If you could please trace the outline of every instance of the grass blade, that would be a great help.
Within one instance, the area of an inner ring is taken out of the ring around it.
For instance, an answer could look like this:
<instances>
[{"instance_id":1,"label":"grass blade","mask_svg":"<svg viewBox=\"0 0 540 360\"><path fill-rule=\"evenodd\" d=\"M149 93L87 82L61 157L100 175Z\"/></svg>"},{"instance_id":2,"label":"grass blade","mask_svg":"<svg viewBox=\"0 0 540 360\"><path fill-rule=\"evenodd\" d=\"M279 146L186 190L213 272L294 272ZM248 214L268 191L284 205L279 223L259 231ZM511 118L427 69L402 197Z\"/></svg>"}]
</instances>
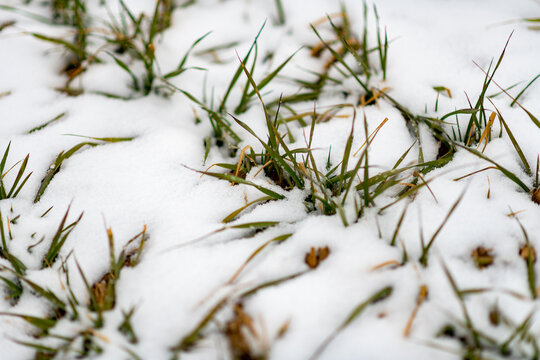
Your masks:
<instances>
[{"instance_id":1,"label":"grass blade","mask_svg":"<svg viewBox=\"0 0 540 360\"><path fill-rule=\"evenodd\" d=\"M230 222L244 210L250 206L257 203L262 203L275 199L271 196L266 196L254 200L248 203L242 207L234 211L222 220L222 223L228 223Z\"/></svg>"},{"instance_id":2,"label":"grass blade","mask_svg":"<svg viewBox=\"0 0 540 360\"><path fill-rule=\"evenodd\" d=\"M338 334L355 320L368 306L380 301L387 299L392 293L393 289L390 285L377 292L363 302L356 306L338 328L327 337L323 342L315 351L309 360L314 360L318 358L326 348L335 338Z\"/></svg>"},{"instance_id":3,"label":"grass blade","mask_svg":"<svg viewBox=\"0 0 540 360\"><path fill-rule=\"evenodd\" d=\"M445 218L432 236L430 240L427 245L423 247L421 256L419 260L422 265L426 268L428 261L427 256L432 245L439 234L459 204L465 195L466 187L451 207Z\"/></svg>"},{"instance_id":4,"label":"grass blade","mask_svg":"<svg viewBox=\"0 0 540 360\"><path fill-rule=\"evenodd\" d=\"M530 166L527 161L518 143L503 117L502 116L502 115L496 106L492 103L496 110L500 120L504 127L517 153L520 158L525 169L528 175L532 175L532 172Z\"/></svg>"},{"instance_id":5,"label":"grass blade","mask_svg":"<svg viewBox=\"0 0 540 360\"><path fill-rule=\"evenodd\" d=\"M214 177L220 179L228 181L232 183L244 184L247 185L252 186L276 200L280 200L286 198L284 196L262 186L261 186L237 176L229 174L225 174L210 172L204 172L192 169L193 170L202 174Z\"/></svg>"},{"instance_id":6,"label":"grass blade","mask_svg":"<svg viewBox=\"0 0 540 360\"><path fill-rule=\"evenodd\" d=\"M293 234L291 233L287 233L289 234L284 234L271 239L267 241L262 245L257 248L244 262L240 267L234 274L227 282L227 284L232 284L234 281L251 261L265 248L270 244L273 243L280 243L286 240L292 236Z\"/></svg>"},{"instance_id":7,"label":"grass blade","mask_svg":"<svg viewBox=\"0 0 540 360\"><path fill-rule=\"evenodd\" d=\"M522 90L513 100L510 105L512 107L528 88L540 77L540 74L539 74L531 80Z\"/></svg>"},{"instance_id":8,"label":"grass blade","mask_svg":"<svg viewBox=\"0 0 540 360\"><path fill-rule=\"evenodd\" d=\"M502 173L528 193L530 192L530 191L529 187L522 182L517 176L488 157L480 152L474 149L463 146L459 144L454 144L462 148L483 159L491 163L497 167Z\"/></svg>"}]
</instances>

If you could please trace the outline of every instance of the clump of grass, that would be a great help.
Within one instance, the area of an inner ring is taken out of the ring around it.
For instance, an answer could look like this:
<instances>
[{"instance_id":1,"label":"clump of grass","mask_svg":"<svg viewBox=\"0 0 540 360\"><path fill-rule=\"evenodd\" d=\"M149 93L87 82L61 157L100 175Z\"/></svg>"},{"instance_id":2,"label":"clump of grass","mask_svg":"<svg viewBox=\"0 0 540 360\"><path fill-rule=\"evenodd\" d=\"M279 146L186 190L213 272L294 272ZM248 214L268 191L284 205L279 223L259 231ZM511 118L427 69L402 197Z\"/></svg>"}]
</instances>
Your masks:
<instances>
[{"instance_id":1,"label":"clump of grass","mask_svg":"<svg viewBox=\"0 0 540 360\"><path fill-rule=\"evenodd\" d=\"M376 20L377 40L377 46L371 46L368 42L368 17L369 11L368 6L364 2L363 25L362 34L358 35L352 30L351 22L346 8L343 4L340 12L333 15L312 23L311 27L320 42L311 47L311 56L320 58L327 51L330 58L323 64L321 72L315 72L315 81L293 80L303 87L301 92L285 97L280 101L286 106L301 102L316 100L323 94L328 86L340 85L348 78L353 78L360 86L363 91L359 94L354 94L347 91L343 94L347 97L351 95L356 96L358 104L365 105L374 104L381 92L376 90L370 84L371 77L378 73L382 75L382 79L386 80L388 52L388 37L385 28L383 36L378 13L374 5L373 10ZM331 37L323 37L319 29L326 21L330 25ZM379 66L370 61L369 55L373 52L378 53ZM270 104L275 105L277 101Z\"/></svg>"},{"instance_id":2,"label":"clump of grass","mask_svg":"<svg viewBox=\"0 0 540 360\"><path fill-rule=\"evenodd\" d=\"M253 318L249 314L245 312L242 302L238 302L233 306L234 316L225 325L223 332L227 339L229 344L231 359L237 360L246 359L267 359L267 354L262 353L263 351L254 349L253 342L258 341L262 342L261 335L256 331Z\"/></svg>"},{"instance_id":3,"label":"clump of grass","mask_svg":"<svg viewBox=\"0 0 540 360\"><path fill-rule=\"evenodd\" d=\"M236 164L221 163L213 165L229 170L228 174L207 171L202 174L229 181L233 184L245 184L256 188L274 200L284 199L284 195L249 181L245 177L253 169L258 168L277 185L286 190L296 188L301 190L308 189L310 193L306 198L306 206L309 211L317 210L326 215L339 214L344 225L349 225L343 209L348 198L361 199L357 212L357 218L362 216L365 208L374 204L374 200L385 191L400 183L397 175L409 169L418 168L425 172L449 162L447 158L403 167L399 166L412 147L407 150L398 160L392 170L373 176L369 175L369 146L382 126L386 123L386 119L369 135L367 129L367 119L364 117L364 130L366 141L358 152L362 151L353 169L349 171L348 164L352 157L352 145L354 137L354 126L356 115L353 116L351 131L347 139L342 161L338 165L331 167L325 172L319 169L314 158L311 146L318 117L315 110L312 115L309 136L306 140L306 147L293 149L289 148L280 132L279 106L273 119L251 74L242 62L244 73L259 99L264 113L267 130L267 141L257 134L244 122L232 115L233 119L250 134L258 140L264 150L260 154L250 147L244 147ZM428 185L419 172L416 177L422 179L423 183L417 187L403 193L398 201L413 193L423 186ZM348 104L335 105L335 109L352 108L355 114L355 106ZM363 174L363 181L353 187L356 176ZM271 200L262 197L260 201Z\"/></svg>"},{"instance_id":4,"label":"clump of grass","mask_svg":"<svg viewBox=\"0 0 540 360\"><path fill-rule=\"evenodd\" d=\"M538 188L533 191L532 192L532 199L534 203L540 204L540 188Z\"/></svg>"},{"instance_id":5,"label":"clump of grass","mask_svg":"<svg viewBox=\"0 0 540 360\"><path fill-rule=\"evenodd\" d=\"M45 317L30 316L8 312L0 315L20 317L35 327L38 332L35 336L37 340L36 342L28 342L16 341L22 345L34 349L36 359L50 359L60 356L87 358L103 352L101 343L104 338L98 331L104 324L103 312L112 310L115 306L116 300L116 283L119 279L121 270L126 267L132 267L137 265L147 240L146 225L142 231L129 240L117 256L114 250L114 239L111 229L107 229L107 235L109 243L109 268L106 274L97 282L90 284L78 262L76 264L88 292L89 300L85 307L91 324L85 326L86 320L81 319L81 307L84 303L75 296L70 284L69 270L64 260L61 268L65 275L65 284L66 296L60 297L51 291L31 281L22 275L10 270L20 282L30 287L32 291L45 299L51 307L51 312ZM118 331L126 336L129 342L136 343L137 339L130 319L135 309L123 314L124 318L118 327ZM65 319L70 321L75 325L80 322L80 329L71 334L63 335L53 334L51 330L55 327L60 319ZM41 340L54 339L60 340L54 347L50 345L44 345ZM65 216L60 228L69 231L75 223L67 227L62 227L65 222Z\"/></svg>"},{"instance_id":6,"label":"clump of grass","mask_svg":"<svg viewBox=\"0 0 540 360\"><path fill-rule=\"evenodd\" d=\"M484 127L487 126L487 117L484 103L487 95L486 94L493 77L500 65L504 57L507 47L512 35L511 33L503 49L491 74L490 72L493 61L490 64L485 77L480 94L474 106L470 106L477 111L472 113L467 126L464 136L465 145L472 145L478 143L482 135Z\"/></svg>"},{"instance_id":7,"label":"clump of grass","mask_svg":"<svg viewBox=\"0 0 540 360\"><path fill-rule=\"evenodd\" d=\"M136 334L133 326L131 322L131 319L134 313L135 309L136 308L131 308L128 312L122 311L123 319L122 323L118 326L118 330L126 337L131 344L135 344L138 343L138 338Z\"/></svg>"},{"instance_id":8,"label":"clump of grass","mask_svg":"<svg viewBox=\"0 0 540 360\"><path fill-rule=\"evenodd\" d=\"M24 177L29 158L29 153L22 161L19 161L10 167L6 169L6 164L9 153L11 143L10 141L5 150L1 161L0 162L0 200L11 198L16 198L19 193L26 183L29 178L32 174L32 171ZM17 174L11 185L6 185L4 182L4 178L10 171L14 170L18 166L19 166Z\"/></svg>"},{"instance_id":9,"label":"clump of grass","mask_svg":"<svg viewBox=\"0 0 540 360\"><path fill-rule=\"evenodd\" d=\"M106 24L107 29L105 39L107 43L115 46L115 52L106 51L118 66L130 76L132 90L136 93L145 96L153 92L167 96L172 93L170 84L167 82L190 69L202 69L197 67L187 67L186 63L193 48L206 37L208 33L195 40L181 60L176 68L164 74L160 73L159 68L155 54L158 35L170 26L172 13L175 7L174 2L169 0L163 0L157 1L152 16L149 18L142 14L138 17L133 14L124 1L120 0L121 7L120 22L111 15L111 21ZM137 74L133 67L133 62L142 63L144 70L143 74ZM117 95L101 92L100 94L112 97L121 97Z\"/></svg>"},{"instance_id":10,"label":"clump of grass","mask_svg":"<svg viewBox=\"0 0 540 360\"><path fill-rule=\"evenodd\" d=\"M57 321L65 316L68 310L68 306L65 301L61 300L54 292L26 278L25 274L20 272L16 269L14 270L0 264L0 269L11 274L11 279L5 276L0 277L12 292L16 292L18 296L11 304L15 305L18 299L23 293L25 289L30 291L37 296L42 298L49 304L50 308L48 314L43 317L32 316L10 312L3 312L0 315L19 317L35 327L38 332L34 334L36 338L48 336L49 330L56 325Z\"/></svg>"},{"instance_id":11,"label":"clump of grass","mask_svg":"<svg viewBox=\"0 0 540 360\"><path fill-rule=\"evenodd\" d=\"M118 279L122 268L135 266L139 261L144 245L147 240L146 227L138 234L127 242L117 257L114 251L114 240L111 229L107 229L110 249L110 268L107 274L99 281L94 284L90 285L78 263L76 262L88 292L90 300L86 307L91 322L90 326L86 325L87 319L81 319L81 308L84 302L77 299L71 287L67 259L72 253L68 255L61 264L59 272L64 272L65 280L62 284L65 294L59 295L38 283L27 278L25 273L26 267L22 262L11 255L8 249L4 228L3 217L0 213L0 236L2 243L0 250L0 257L6 258L10 261L12 268L0 264L0 278L9 290L10 301L13 306L26 290L31 295L41 297L49 306L49 310L44 316L32 316L9 311L0 313L0 315L16 317L22 319L35 328L35 342L13 340L21 345L35 350L35 359L51 359L58 356L85 358L101 353L103 349L100 343L104 338L96 330L103 326L103 312L114 308L115 300L115 283ZM80 221L81 217L67 226L66 222L69 212L68 208L44 258L42 268L50 267L58 256L59 251L69 234ZM134 309L124 315L124 320L119 326L119 331L124 334L131 343L138 342L130 320ZM80 327L73 334L61 335L52 332L61 319L72 322L75 328ZM50 345L52 339L60 340L54 346Z\"/></svg>"},{"instance_id":12,"label":"clump of grass","mask_svg":"<svg viewBox=\"0 0 540 360\"><path fill-rule=\"evenodd\" d=\"M192 330L181 339L178 344L170 348L173 359L178 359L181 352L191 351L204 337L204 332L207 327L213 320L218 312L222 310L233 298L233 293L224 296L212 306L199 322L195 326ZM243 303L251 296L267 288L272 287L297 278L314 269L308 269L265 282L259 284L244 291L237 295L238 301Z\"/></svg>"},{"instance_id":13,"label":"clump of grass","mask_svg":"<svg viewBox=\"0 0 540 360\"><path fill-rule=\"evenodd\" d=\"M464 145L454 144L470 152L476 156L492 163L495 167L489 167L475 172L466 176L482 171L493 168L498 170L522 189L526 192L531 194L531 198L533 202L539 203L539 184L538 175L540 166L537 160L536 175L532 182L532 186L527 185L528 179L522 179L518 176L483 154L483 151L478 151L481 142L485 141L484 150L491 137L491 127L497 115L501 125L501 131L499 136L502 136L503 130L506 132L521 162L522 167L528 176L533 176L532 169L525 156L516 138L512 132L508 124L499 110L488 97L488 99L495 109L480 136L478 143L479 145L476 150L468 147L469 141ZM490 75L489 71L482 70L486 75L482 93L485 94L485 90L491 81L504 93L513 100L513 104L517 104L529 117L536 126L540 128L540 121L529 111L525 108L493 79L494 73L504 56L505 49L501 55L494 70ZM484 121L486 117L484 108L482 110L484 113ZM474 127L476 123L474 122L470 126Z\"/></svg>"},{"instance_id":14,"label":"clump of grass","mask_svg":"<svg viewBox=\"0 0 540 360\"><path fill-rule=\"evenodd\" d=\"M369 88L369 82L372 75L378 71L370 61L369 56L370 52L377 51L379 55L380 70L386 79L386 71L388 44L387 35L385 29L385 39L382 43L379 22L379 17L375 6L373 9L376 17L377 25L377 30L378 46L372 49L368 45L368 6L364 1L364 9L363 18L364 22L363 31L361 38L356 35L352 30L350 21L347 10L343 4L339 16L342 20L340 25L335 24L331 17L327 15L327 19L334 33L335 39L328 41L324 40L313 24L311 26L320 42L319 47L324 47L331 53L332 57L325 65L325 68L329 69L333 66L341 65L346 69L346 73L353 77L363 90L364 92L363 104L368 104L375 100L373 90ZM358 66L356 70L345 61L348 54L353 58ZM336 44L341 45L338 49L331 46ZM362 75L364 79L360 79Z\"/></svg>"},{"instance_id":15,"label":"clump of grass","mask_svg":"<svg viewBox=\"0 0 540 360\"><path fill-rule=\"evenodd\" d=\"M443 261L442 266L461 308L463 321L456 321L457 327L452 324L446 324L437 335L456 339L461 343L463 359L476 360L501 356L506 357L536 359L539 355L538 339L531 330L531 323L535 310L525 317L523 321L517 324L506 317L499 307L488 309L488 317L490 324L494 327L500 327L504 324L504 329L508 335L500 337L501 329L497 329L498 337L490 336L487 330L480 330L474 323L465 301L468 295L482 294L493 289L460 289L447 266ZM523 300L522 296L508 291L509 295L515 296Z\"/></svg>"},{"instance_id":16,"label":"clump of grass","mask_svg":"<svg viewBox=\"0 0 540 360\"><path fill-rule=\"evenodd\" d=\"M59 226L51 241L49 248L43 259L42 268L47 268L52 266L56 260L61 250L67 239L78 223L79 223L83 216L83 212L73 223L66 225L66 221L69 215L70 205L61 221Z\"/></svg>"},{"instance_id":17,"label":"clump of grass","mask_svg":"<svg viewBox=\"0 0 540 360\"><path fill-rule=\"evenodd\" d=\"M263 290L297 278L307 273L316 269L320 263L327 258L330 252L328 247L314 249L316 266L309 266L313 263L309 252L306 256L306 262L308 269L274 279L258 284L236 294L232 292L224 296L212 306L190 332L183 337L178 343L170 349L174 359L178 359L181 352L189 351L195 347L200 340L204 338L204 332L207 327L213 320L218 313L230 302L236 299L236 304L242 303L255 294ZM231 278L227 281L225 285L231 285L250 262L268 246L271 244L279 244L285 241L294 234L288 233L273 238L267 241L256 249L243 263ZM233 358L244 358L242 357L234 357L240 353L253 352L251 347L248 348L244 347L246 338L238 338L238 332L225 329L225 335L231 343L231 350ZM235 316L231 321L237 325L242 328L245 324L235 323L237 320ZM243 316L237 312L236 308L237 316ZM286 328L281 330L285 332ZM248 321L246 317L244 320Z\"/></svg>"},{"instance_id":18,"label":"clump of grass","mask_svg":"<svg viewBox=\"0 0 540 360\"><path fill-rule=\"evenodd\" d=\"M109 271L97 282L90 288L91 296L90 310L96 311L100 314L104 311L110 310L114 308L116 299L116 283L120 276L121 270L125 267L133 267L137 265L147 240L146 229L146 225L142 231L127 242L118 256L115 255L114 244L114 237L111 229L107 228L107 234L109 245Z\"/></svg>"},{"instance_id":19,"label":"clump of grass","mask_svg":"<svg viewBox=\"0 0 540 360\"><path fill-rule=\"evenodd\" d=\"M71 87L72 82L85 71L89 64L98 60L95 55L91 54L88 50L89 20L87 12L85 0L55 0L51 2L54 19L72 27L75 34L72 40L66 40L61 37L53 37L38 33L30 33L36 38L60 46L66 53L66 63L61 72L66 75L67 79L64 87L56 89L67 94L76 96L80 94L84 91L79 88L75 89Z\"/></svg>"},{"instance_id":20,"label":"clump of grass","mask_svg":"<svg viewBox=\"0 0 540 360\"><path fill-rule=\"evenodd\" d=\"M264 23L257 34L245 56L239 59L239 64L219 104L215 106L213 96L208 103L205 93L202 100L197 99L194 95L173 86L176 90L181 92L197 105L205 112L212 127L215 145L219 147L226 145L232 157L237 152L237 146L241 141L240 137L232 128L228 116L229 112L233 112L237 115L244 113L249 109L252 104L254 98L261 98L260 91L272 83L277 77L281 71L292 59L300 49L292 54L258 82L258 89L252 88L252 81L247 77L239 102L236 106L231 105L229 100L230 96L240 80L242 73L248 71L250 75L254 74L258 60L258 47L257 42L266 23ZM251 61L250 70L247 70L248 62ZM228 43L223 46L230 46Z\"/></svg>"}]
</instances>

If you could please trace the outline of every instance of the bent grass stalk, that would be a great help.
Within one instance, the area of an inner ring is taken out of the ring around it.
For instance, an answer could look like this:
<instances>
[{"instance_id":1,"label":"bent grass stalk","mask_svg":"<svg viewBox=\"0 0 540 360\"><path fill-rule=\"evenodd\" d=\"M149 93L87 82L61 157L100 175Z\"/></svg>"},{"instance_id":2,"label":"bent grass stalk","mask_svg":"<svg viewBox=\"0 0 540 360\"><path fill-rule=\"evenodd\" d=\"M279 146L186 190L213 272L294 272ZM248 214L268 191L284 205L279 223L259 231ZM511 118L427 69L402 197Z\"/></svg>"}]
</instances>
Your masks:
<instances>
[{"instance_id":1,"label":"bent grass stalk","mask_svg":"<svg viewBox=\"0 0 540 360\"><path fill-rule=\"evenodd\" d=\"M358 317L362 314L367 307L374 304L378 302L386 299L391 296L393 289L391 286L388 286L379 291L375 293L367 299L355 307L337 329L330 334L319 346L311 356L308 360L314 360L320 357L323 352L334 339L348 326Z\"/></svg>"}]
</instances>

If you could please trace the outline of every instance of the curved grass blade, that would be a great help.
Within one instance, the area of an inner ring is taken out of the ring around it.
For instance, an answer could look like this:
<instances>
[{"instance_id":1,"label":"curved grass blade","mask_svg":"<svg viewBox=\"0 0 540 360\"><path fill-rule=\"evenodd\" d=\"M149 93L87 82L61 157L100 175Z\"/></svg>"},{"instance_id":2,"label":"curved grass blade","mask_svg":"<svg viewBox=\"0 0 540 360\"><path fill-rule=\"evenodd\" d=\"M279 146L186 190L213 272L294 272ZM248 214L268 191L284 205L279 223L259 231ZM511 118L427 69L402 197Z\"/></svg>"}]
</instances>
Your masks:
<instances>
[{"instance_id":1,"label":"curved grass blade","mask_svg":"<svg viewBox=\"0 0 540 360\"><path fill-rule=\"evenodd\" d=\"M240 297L243 299L253 295L259 291L269 287L275 286L287 281L294 279L312 270L313 269L308 269L310 270L306 270L289 275L276 279L265 282L241 294Z\"/></svg>"},{"instance_id":2,"label":"curved grass blade","mask_svg":"<svg viewBox=\"0 0 540 360\"><path fill-rule=\"evenodd\" d=\"M234 281L251 261L265 248L270 244L273 243L280 243L286 240L292 236L294 234L290 233L287 233L289 234L284 234L276 237L267 241L262 245L257 248L244 262L231 278L227 281L226 285L232 284Z\"/></svg>"},{"instance_id":3,"label":"curved grass blade","mask_svg":"<svg viewBox=\"0 0 540 360\"><path fill-rule=\"evenodd\" d=\"M48 330L56 324L57 320L53 319L46 318L42 318L28 315L20 314L5 312L0 312L0 315L7 316L17 317L22 319L41 330L43 334L46 334Z\"/></svg>"},{"instance_id":4,"label":"curved grass blade","mask_svg":"<svg viewBox=\"0 0 540 360\"><path fill-rule=\"evenodd\" d=\"M66 221L70 210L70 205L67 210L52 240L48 250L43 260L42 267L43 268L51 267L57 258L60 251L71 232L74 230L75 226L79 223L83 216L83 213L81 213L78 219L73 223L66 227L64 227Z\"/></svg>"},{"instance_id":5,"label":"curved grass blade","mask_svg":"<svg viewBox=\"0 0 540 360\"><path fill-rule=\"evenodd\" d=\"M30 134L36 132L61 119L66 116L67 112L64 112L60 114L42 124L38 126L33 128L26 133Z\"/></svg>"},{"instance_id":6,"label":"curved grass blade","mask_svg":"<svg viewBox=\"0 0 540 360\"><path fill-rule=\"evenodd\" d=\"M440 118L440 121L442 121L445 119L454 115L461 114L474 114L481 110L479 109L460 109L451 112L444 115Z\"/></svg>"},{"instance_id":7,"label":"curved grass blade","mask_svg":"<svg viewBox=\"0 0 540 360\"><path fill-rule=\"evenodd\" d=\"M539 74L533 78L523 89L513 100L510 105L512 107L515 103L516 105L517 101L530 86L540 77L540 74Z\"/></svg>"},{"instance_id":8,"label":"curved grass blade","mask_svg":"<svg viewBox=\"0 0 540 360\"><path fill-rule=\"evenodd\" d=\"M533 174L532 173L530 166L527 161L524 155L522 150L510 129L499 110L496 106L492 103L496 110L499 118L505 129L518 155L519 156L526 171L529 176Z\"/></svg>"},{"instance_id":9,"label":"curved grass blade","mask_svg":"<svg viewBox=\"0 0 540 360\"><path fill-rule=\"evenodd\" d=\"M210 31L205 34L199 38L191 45L186 53L175 70L168 73L163 76L164 79L168 79L177 76L186 70L184 66L189 56L194 48L205 38L210 34L213 32L211 31Z\"/></svg>"},{"instance_id":10,"label":"curved grass blade","mask_svg":"<svg viewBox=\"0 0 540 360\"><path fill-rule=\"evenodd\" d=\"M60 168L64 161L69 158L82 148L86 146L94 147L101 145L105 143L113 143L125 141L130 141L134 138L130 137L90 137L79 135L67 134L73 136L83 137L104 142L102 143L94 142L86 142L80 143L74 146L66 152L62 151L57 156L54 163L48 169L45 176L42 180L40 187L34 199L34 203L38 202L53 178L60 170Z\"/></svg>"},{"instance_id":11,"label":"curved grass blade","mask_svg":"<svg viewBox=\"0 0 540 360\"><path fill-rule=\"evenodd\" d=\"M303 49L303 46L297 50L291 55L273 71L269 74L262 80L258 84L258 89L259 91L269 84L299 51ZM256 91L252 90L252 91L242 97L240 104L235 108L234 113L239 114L245 112L247 109L247 105L249 101L252 97L256 95ZM253 68L250 73L253 74Z\"/></svg>"},{"instance_id":12,"label":"curved grass blade","mask_svg":"<svg viewBox=\"0 0 540 360\"><path fill-rule=\"evenodd\" d=\"M228 223L230 222L243 211L250 206L254 204L261 203L275 199L271 196L266 196L254 200L245 205L229 214L229 215L222 220L222 223Z\"/></svg>"},{"instance_id":13,"label":"curved grass blade","mask_svg":"<svg viewBox=\"0 0 540 360\"><path fill-rule=\"evenodd\" d=\"M225 174L210 172L205 172L193 169L187 167L191 170L201 173L201 174L211 176L220 179L228 181L232 183L245 184L254 187L260 191L268 195L276 200L280 200L286 198L284 196L262 186L261 186L237 176L229 174Z\"/></svg>"},{"instance_id":14,"label":"curved grass blade","mask_svg":"<svg viewBox=\"0 0 540 360\"><path fill-rule=\"evenodd\" d=\"M0 265L0 269L8 271L11 273L21 281L25 283L35 292L40 295L52 304L55 308L55 312L60 313L65 313L66 309L66 304L55 295L51 290L43 288L43 287L19 274L13 270L5 266Z\"/></svg>"},{"instance_id":15,"label":"curved grass blade","mask_svg":"<svg viewBox=\"0 0 540 360\"><path fill-rule=\"evenodd\" d=\"M188 350L194 346L196 342L202 338L202 332L208 324L214 317L219 310L228 302L229 296L226 296L210 309L210 310L203 318L195 327L192 331L182 338L182 340L175 346L170 349L175 353Z\"/></svg>"},{"instance_id":16,"label":"curved grass blade","mask_svg":"<svg viewBox=\"0 0 540 360\"><path fill-rule=\"evenodd\" d=\"M220 105L218 111L222 114L225 109L227 100L234 86L238 80L242 72L242 65L240 65L237 69L228 87ZM244 64L248 61L250 55L255 46L260 35L266 23L266 20L261 27L254 40L251 46L246 55L241 62L241 64Z\"/></svg>"},{"instance_id":17,"label":"curved grass blade","mask_svg":"<svg viewBox=\"0 0 540 360\"><path fill-rule=\"evenodd\" d=\"M428 258L427 258L429 251L436 239L439 234L442 230L453 213L463 198L466 191L466 187L451 207L445 218L432 236L430 240L424 247L423 245L421 257L420 256L419 261L425 268L428 263Z\"/></svg>"},{"instance_id":18,"label":"curved grass blade","mask_svg":"<svg viewBox=\"0 0 540 360\"><path fill-rule=\"evenodd\" d=\"M263 221L259 222L255 222L243 223L231 225L227 225L195 239L166 249L165 251L173 250L197 243L201 241L206 239L211 236L224 231L228 229L246 229L263 230L273 226L276 226L280 224L280 222L274 221Z\"/></svg>"},{"instance_id":19,"label":"curved grass blade","mask_svg":"<svg viewBox=\"0 0 540 360\"><path fill-rule=\"evenodd\" d=\"M313 25L310 25L312 29L321 42L332 54L347 70L364 90L367 94L371 94L371 92L363 81L361 81L357 75L344 60L342 56L337 52L325 41L322 38L316 29Z\"/></svg>"},{"instance_id":20,"label":"curved grass blade","mask_svg":"<svg viewBox=\"0 0 540 360\"><path fill-rule=\"evenodd\" d=\"M487 161L491 163L497 167L497 169L501 171L502 173L528 193L530 192L530 191L529 187L522 182L517 176L491 159L487 157L487 156L476 150L459 144L454 144Z\"/></svg>"},{"instance_id":21,"label":"curved grass blade","mask_svg":"<svg viewBox=\"0 0 540 360\"><path fill-rule=\"evenodd\" d=\"M309 360L313 360L317 359L332 341L336 338L339 333L349 325L369 306L378 302L386 299L391 296L393 289L390 285L377 292L363 302L356 306L338 328L327 337L323 342L315 351L309 359Z\"/></svg>"}]
</instances>

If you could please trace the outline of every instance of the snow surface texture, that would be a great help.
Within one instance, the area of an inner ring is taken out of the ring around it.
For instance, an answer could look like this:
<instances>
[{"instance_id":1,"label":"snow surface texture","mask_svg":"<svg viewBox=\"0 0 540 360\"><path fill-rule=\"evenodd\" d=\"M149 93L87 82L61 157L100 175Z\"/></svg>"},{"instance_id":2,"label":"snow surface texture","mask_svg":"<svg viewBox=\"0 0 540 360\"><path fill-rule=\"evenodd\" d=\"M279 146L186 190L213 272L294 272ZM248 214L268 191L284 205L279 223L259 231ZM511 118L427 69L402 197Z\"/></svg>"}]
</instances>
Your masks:
<instances>
[{"instance_id":1,"label":"snow surface texture","mask_svg":"<svg viewBox=\"0 0 540 360\"><path fill-rule=\"evenodd\" d=\"M229 359L239 354L225 328L230 329L240 294L263 283L300 273L297 277L265 288L243 299L243 334L251 356L284 359L418 359L501 358L506 341L510 358L535 358L540 332L534 297L540 281L529 283L540 265L523 255L527 231L529 248L540 249L540 209L531 196L497 169L489 169L458 181L453 180L492 165L460 147L448 164L423 175L430 188L423 186L412 196L381 212L382 207L393 202L405 185L390 188L357 218L358 195L343 206L349 226L344 226L339 214L328 216L305 210L309 187L284 191L255 167L246 178L286 197L247 208L232 224L275 221L279 224L257 232L251 229L229 229L204 237L225 225L221 222L229 213L264 195L248 185L231 186L229 182L196 173L215 163L237 163L223 148L212 145L206 161L203 139L212 136L212 128L202 108L180 93L167 97L152 93L144 97L130 89L130 75L116 64L101 36L89 37L90 53L97 53L101 61L92 63L71 85L85 92L73 97L54 89L64 86L66 76L60 72L67 58L61 46L33 37L30 32L72 40L73 27L48 24L24 13L2 9L0 24L15 20L0 32L0 93L6 93L0 99L0 151L11 144L5 170L30 153L27 170L33 173L16 198L0 200L3 226L9 251L27 266L23 277L50 291L67 304L70 288L78 302L79 318L59 314L48 334L35 339L40 330L14 313L52 319L52 304L11 271L12 265L3 254L1 276L22 286L23 292L14 299L4 282L5 299L0 300L0 347L3 359L29 359L38 351L22 342L60 349L55 358L68 359L81 355L99 359L168 359L175 355L187 359ZM415 114L434 117L472 106L480 94L485 75L472 61L486 71L492 58L496 62L512 30L512 36L494 80L503 88L521 82L509 91L513 97L540 72L540 33L517 19L539 17L540 3L528 0L506 1L381 0L376 3L381 25L386 26L389 42L386 81L378 71L370 81ZM174 9L171 26L156 36L155 51L161 73L173 70L194 41L210 31L186 61L190 69L169 81L179 88L219 104L235 71L265 20L266 24L259 38L255 81L259 81L297 50L302 48L262 93L267 102L300 89L290 78L313 81L312 71L320 71L330 54L314 59L309 49L319 42L309 24L341 10L339 1L282 1L286 24L278 26L275 1L235 0L197 0L191 5ZM513 173L532 190L540 146L540 128L503 93L485 102L489 115L497 106L517 141L532 172L527 174L507 132L496 119L484 154ZM363 114L370 135L385 118L389 118L369 146L370 176L389 169L416 139L399 110L382 97L376 106L358 107L352 145L353 153L366 141ZM77 261L91 287L109 272L109 251L106 228L113 229L116 253L146 225L147 238L138 266L124 268L116 283L114 307L103 312L103 325L96 328L88 290L77 267ZM344 108L339 117L317 124L311 146L319 168L340 164L352 124L352 110ZM66 160L37 203L33 201L43 178L59 153L87 140L66 133L101 138L130 137L134 140L84 147ZM317 101L318 108L355 101L362 90L351 76L339 85L331 85ZM70 234L52 266L42 268L43 257L70 203L66 226L85 214ZM267 129L260 103L253 97L247 112L237 116L265 140ZM171 350L198 326L211 309L223 299L227 298L191 348L176 353ZM532 84L518 101L532 114L540 116L540 82ZM423 123L419 130L425 162L437 159L439 144ZM105 5L90 0L86 6L94 29L102 28L110 18ZM345 1L353 32L363 33L363 4L359 1ZM50 6L37 2L6 0L2 3L50 18ZM310 128L290 121L291 148L305 148ZM463 191L463 197L429 249L427 268L419 262L423 243L429 242ZM265 242L283 234L292 234L286 241L267 245L231 283L227 283L247 258ZM330 256L310 271L305 259L311 247L330 249ZM315 350L366 300L368 304L319 354ZM238 146L262 150L258 141L229 117L242 141ZM126 1L133 14L153 14L153 1ZM492 263L480 269L472 252L480 247L491 249ZM129 309L134 309L130 322L138 341L132 341L118 329ZM242 74L229 99L231 113L239 101L247 78ZM368 40L375 48L377 41L372 6L369 2ZM217 53L220 61L196 51L236 42ZM401 167L418 160L418 141L403 161ZM293 104L296 112L313 112L313 101ZM67 115L38 131L27 132L63 112ZM368 302L371 296L388 287L392 292L379 301ZM435 112L436 86L450 88L452 97L440 94ZM391 242L404 207L407 211L393 247ZM14 182L18 166L2 178L5 185ZM332 32L329 22L317 26L323 38ZM119 17L119 3L106 1L113 16ZM444 265L458 288L479 291L456 294ZM105 92L133 98L125 101L97 94ZM471 114L459 115L462 134ZM455 128L456 117L449 117L445 129ZM501 91L491 82L487 96ZM413 168L402 178L405 183L413 179ZM143 65L133 64L134 73L143 74ZM351 171L360 155L349 160ZM377 52L368 55L377 63ZM194 109L202 122L195 123ZM425 285L426 299L419 295ZM44 236L43 242L28 250Z\"/></svg>"}]
</instances>

